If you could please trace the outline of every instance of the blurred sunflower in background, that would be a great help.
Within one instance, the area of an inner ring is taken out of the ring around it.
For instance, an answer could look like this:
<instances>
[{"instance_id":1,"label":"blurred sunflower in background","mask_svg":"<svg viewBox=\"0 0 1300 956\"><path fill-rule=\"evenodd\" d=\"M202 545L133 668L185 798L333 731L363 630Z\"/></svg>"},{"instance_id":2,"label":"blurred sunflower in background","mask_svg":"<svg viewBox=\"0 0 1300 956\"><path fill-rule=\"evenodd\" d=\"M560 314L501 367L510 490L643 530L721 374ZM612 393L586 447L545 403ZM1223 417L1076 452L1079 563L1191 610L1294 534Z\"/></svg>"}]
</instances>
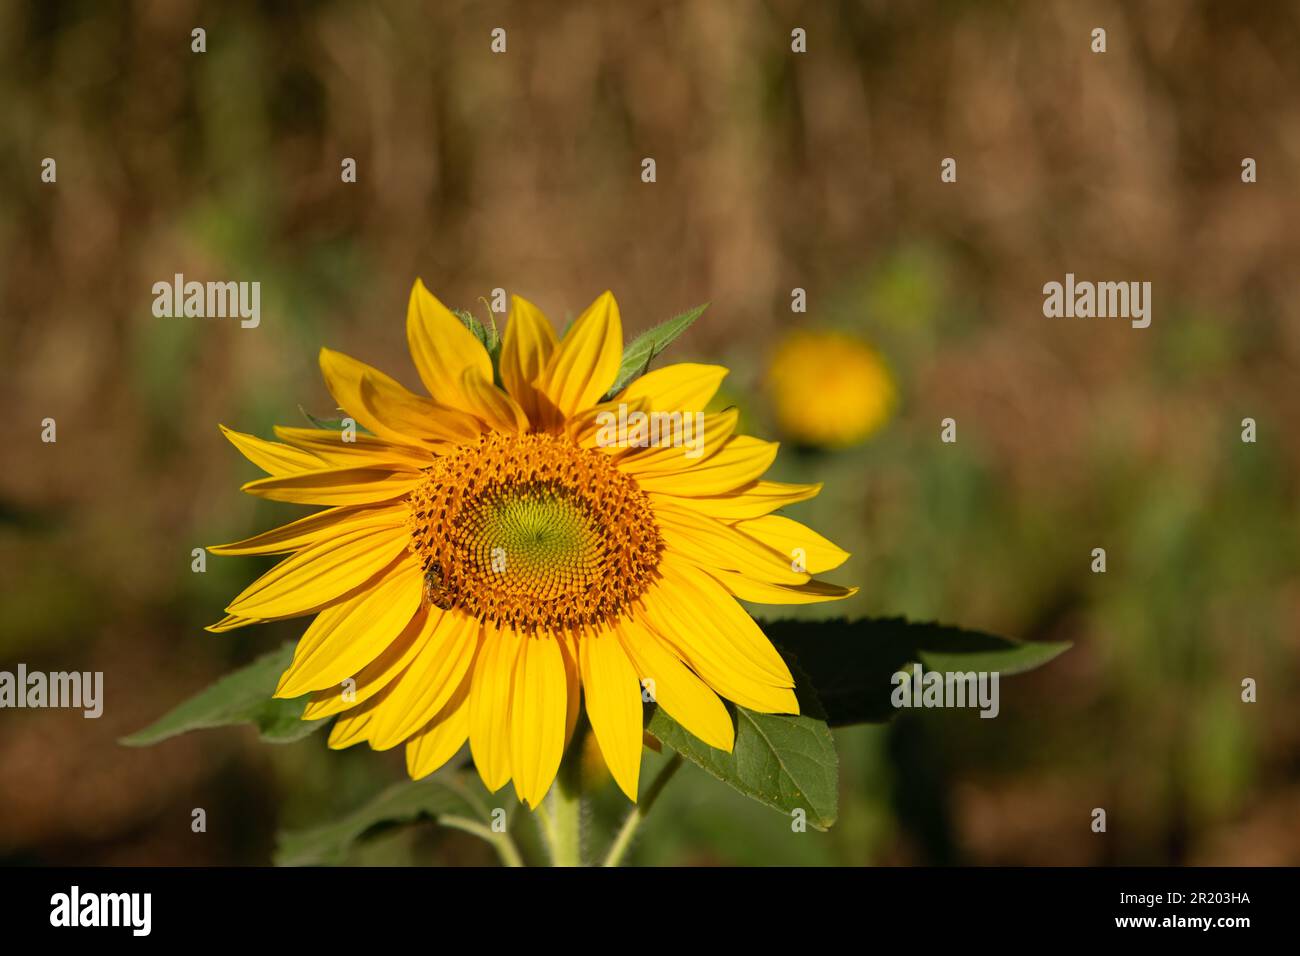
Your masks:
<instances>
[{"instance_id":1,"label":"blurred sunflower in background","mask_svg":"<svg viewBox=\"0 0 1300 956\"><path fill-rule=\"evenodd\" d=\"M864 341L845 332L826 330L797 330L786 335L774 349L767 368L765 384L780 433L801 445L836 450L862 442L878 430L891 416L898 400L893 377L880 355Z\"/></svg>"},{"instance_id":2,"label":"blurred sunflower in background","mask_svg":"<svg viewBox=\"0 0 1300 956\"><path fill-rule=\"evenodd\" d=\"M382 372L337 352L321 350L321 371L338 405L370 434L319 428L276 428L280 443L226 430L227 438L269 475L242 488L262 498L326 507L323 511L241 542L211 548L218 555L290 554L236 597L213 631L315 613L277 689L278 698L312 694L303 719L338 716L328 742L337 749L364 741L380 751L405 743L408 772L417 779L437 770L468 741L479 774L492 792L513 780L519 798L534 808L548 792L578 720L581 699L608 770L629 799L637 797L643 737L642 682L669 715L710 746L731 751L735 729L719 695L758 712L794 714L799 711L788 666L736 599L770 604L806 603L848 597L856 591L815 580L849 556L830 541L774 510L816 496L821 486L764 481L778 445L736 434L736 410L703 415L699 454L661 445L608 444L598 438L605 415L616 409L672 414L705 409L728 371L720 366L683 363L648 372L611 395L624 356L622 327L615 298L606 291L574 323L561 342L536 306L513 296L505 338L481 337L416 281L406 327L412 358L430 397L416 395Z\"/></svg>"}]
</instances>

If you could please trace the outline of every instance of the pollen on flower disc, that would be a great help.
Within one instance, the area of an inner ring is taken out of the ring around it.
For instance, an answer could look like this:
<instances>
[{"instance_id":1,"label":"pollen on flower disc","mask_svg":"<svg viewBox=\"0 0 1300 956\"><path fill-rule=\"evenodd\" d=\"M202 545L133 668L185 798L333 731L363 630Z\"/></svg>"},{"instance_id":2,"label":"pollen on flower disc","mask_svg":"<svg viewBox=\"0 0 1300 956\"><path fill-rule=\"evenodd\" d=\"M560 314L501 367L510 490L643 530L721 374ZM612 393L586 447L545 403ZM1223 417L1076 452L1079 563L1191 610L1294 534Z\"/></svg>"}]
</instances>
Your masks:
<instances>
[{"instance_id":1,"label":"pollen on flower disc","mask_svg":"<svg viewBox=\"0 0 1300 956\"><path fill-rule=\"evenodd\" d=\"M573 630L617 617L653 580L663 546L648 499L631 477L620 472L603 452L580 448L563 437L545 434L515 436L493 433L436 460L409 499L412 551L422 560L429 601L443 608L455 607L477 619L520 630Z\"/></svg>"}]
</instances>

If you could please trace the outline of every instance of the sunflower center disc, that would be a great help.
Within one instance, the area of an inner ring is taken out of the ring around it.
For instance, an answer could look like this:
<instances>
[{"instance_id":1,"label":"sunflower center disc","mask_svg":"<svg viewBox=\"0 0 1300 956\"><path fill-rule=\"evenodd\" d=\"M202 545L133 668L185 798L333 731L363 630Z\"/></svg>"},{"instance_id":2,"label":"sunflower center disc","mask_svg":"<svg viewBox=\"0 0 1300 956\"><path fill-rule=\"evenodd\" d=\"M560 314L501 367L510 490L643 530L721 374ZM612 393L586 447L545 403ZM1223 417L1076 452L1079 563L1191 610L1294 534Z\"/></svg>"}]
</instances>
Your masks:
<instances>
[{"instance_id":1,"label":"sunflower center disc","mask_svg":"<svg viewBox=\"0 0 1300 956\"><path fill-rule=\"evenodd\" d=\"M427 601L443 609L458 608L481 620L521 630L570 630L614 618L649 587L663 547L648 499L632 478L618 471L605 453L581 448L566 439L544 434L509 436L495 433L434 462L423 483L409 497L412 551L423 561Z\"/></svg>"}]
</instances>

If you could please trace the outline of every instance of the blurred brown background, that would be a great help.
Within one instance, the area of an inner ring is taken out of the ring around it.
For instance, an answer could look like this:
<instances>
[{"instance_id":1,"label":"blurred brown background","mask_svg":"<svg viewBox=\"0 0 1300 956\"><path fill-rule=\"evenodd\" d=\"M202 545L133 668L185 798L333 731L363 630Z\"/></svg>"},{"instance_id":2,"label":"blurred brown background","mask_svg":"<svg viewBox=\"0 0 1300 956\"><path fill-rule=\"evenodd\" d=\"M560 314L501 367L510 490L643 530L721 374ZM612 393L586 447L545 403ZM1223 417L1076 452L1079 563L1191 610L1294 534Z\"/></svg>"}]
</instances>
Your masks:
<instances>
[{"instance_id":1,"label":"blurred brown background","mask_svg":"<svg viewBox=\"0 0 1300 956\"><path fill-rule=\"evenodd\" d=\"M0 668L104 670L107 706L97 722L63 711L0 711L0 860L16 863L260 863L269 860L275 828L322 822L402 775L399 754L327 753L321 738L270 748L246 730L205 731L140 752L114 743L229 669L301 630L292 623L217 635L201 631L261 564L211 557L205 575L190 572L190 548L238 538L298 512L237 493L255 471L218 435L217 422L258 434L332 407L314 364L320 345L342 349L416 384L405 353L404 304L417 274L449 305L472 309L497 286L533 299L558 323L611 287L633 332L707 299L713 304L672 355L732 365L728 388L755 432L777 439L761 375L771 349L793 327L853 330L880 350L898 378L900 410L879 436L849 452L785 454L782 477L827 481L823 498L794 512L855 551L833 580L863 586L853 604L806 613L909 614L1029 639L1073 639L1076 648L1039 672L1003 682L1000 719L940 711L841 733L841 822L830 834L790 834L787 821L692 770L680 775L636 850L649 863L1300 863L1300 575L1296 264L1300 259L1300 10L1294 3L1120 2L276 3L0 1L0 401L10 425L0 483ZM1082 279L1153 282L1153 324L1043 318L1041 286L1069 272ZM262 324L152 316L153 282L186 279L262 282ZM489 852L469 838L424 827L381 837L361 861L489 862ZM209 833L190 833L190 808L208 809ZM808 315L790 314L791 288L808 290ZM941 418L958 420L958 444L938 442ZM1091 808L1108 808L1110 832L1089 831ZM1108 573L1089 573L1091 548L1107 548ZM1242 678L1258 680L1259 704L1240 703ZM942 158L958 159L958 183L940 183ZM342 158L357 159L358 183L339 182ZM1258 443L1239 441L1244 416L1258 420ZM57 159L57 184L40 182L42 158ZM489 51L492 28L507 29L507 53ZM39 441L44 417L57 419L57 444ZM1092 28L1107 29L1107 53L1090 52ZM1258 161L1258 183L1241 182L1242 158ZM190 52L192 28L207 30L207 53ZM808 53L790 52L793 28L806 29ZM642 158L656 159L657 183L641 182Z\"/></svg>"}]
</instances>

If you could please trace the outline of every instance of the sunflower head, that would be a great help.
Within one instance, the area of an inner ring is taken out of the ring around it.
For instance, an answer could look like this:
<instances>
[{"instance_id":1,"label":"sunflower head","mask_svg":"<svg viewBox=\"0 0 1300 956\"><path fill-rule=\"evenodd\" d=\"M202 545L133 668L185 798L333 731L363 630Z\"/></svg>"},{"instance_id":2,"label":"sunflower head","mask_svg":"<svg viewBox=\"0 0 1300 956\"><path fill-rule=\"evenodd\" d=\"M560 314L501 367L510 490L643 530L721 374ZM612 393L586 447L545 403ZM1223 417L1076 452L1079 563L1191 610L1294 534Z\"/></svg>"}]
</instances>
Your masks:
<instances>
[{"instance_id":1,"label":"sunflower head","mask_svg":"<svg viewBox=\"0 0 1300 956\"><path fill-rule=\"evenodd\" d=\"M442 610L458 607L479 620L521 631L574 631L618 617L651 586L663 547L647 495L607 456L578 446L561 436L544 433L512 435L488 433L476 444L464 446L432 462L422 483L409 496L411 547L424 569L427 585Z\"/></svg>"},{"instance_id":2,"label":"sunflower head","mask_svg":"<svg viewBox=\"0 0 1300 956\"><path fill-rule=\"evenodd\" d=\"M854 592L813 578L848 557L825 538L776 511L815 495L819 487L764 480L777 446L735 433L735 412L703 413L727 370L688 362L659 368L613 390L623 358L622 327L615 298L607 291L579 316L561 341L536 306L514 296L500 350L492 350L417 280L407 310L407 341L426 395L413 392L379 370L328 349L320 353L325 382L341 410L363 431L277 427L278 443L223 429L227 437L268 476L243 486L251 495L321 508L278 529L210 550L220 554L284 554L282 561L234 598L214 632L281 618L314 615L276 692L279 697L310 695L303 719L337 717L329 738L333 748L364 742L381 751L404 744L409 773L417 779L441 767L468 742L474 763L490 791L512 781L521 800L535 807L551 785L583 709L608 772L631 799L636 800L643 735L643 699L651 700L708 745L730 751L735 732L723 698L760 712L797 713L791 671L737 600L771 604L829 601Z\"/></svg>"},{"instance_id":3,"label":"sunflower head","mask_svg":"<svg viewBox=\"0 0 1300 956\"><path fill-rule=\"evenodd\" d=\"M837 331L802 330L790 333L775 349L768 368L767 385L776 418L782 433L801 444L825 448L842 448L864 441L887 421L897 401L892 375L877 352L859 338Z\"/></svg>"}]
</instances>

